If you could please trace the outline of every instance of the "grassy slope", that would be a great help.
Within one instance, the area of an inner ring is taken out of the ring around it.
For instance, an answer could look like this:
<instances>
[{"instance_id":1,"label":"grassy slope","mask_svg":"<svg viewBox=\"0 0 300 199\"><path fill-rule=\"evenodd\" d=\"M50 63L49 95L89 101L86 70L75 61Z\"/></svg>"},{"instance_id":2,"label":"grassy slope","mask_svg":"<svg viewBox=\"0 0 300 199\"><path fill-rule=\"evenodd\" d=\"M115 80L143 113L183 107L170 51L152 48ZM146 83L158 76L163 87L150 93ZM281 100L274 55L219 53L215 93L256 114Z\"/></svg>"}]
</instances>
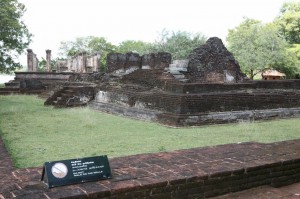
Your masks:
<instances>
[{"instance_id":1,"label":"grassy slope","mask_svg":"<svg viewBox=\"0 0 300 199\"><path fill-rule=\"evenodd\" d=\"M300 138L300 119L279 120L268 122L221 125L192 128L171 128L152 123L134 120L116 116L84 108L62 109L55 109L43 106L43 101L33 96L0 96L0 134L13 158L16 167L22 167L41 166L45 161L49 161L106 154L110 157L115 157L133 154L154 152L222 144L251 141L270 142Z\"/></svg>"}]
</instances>

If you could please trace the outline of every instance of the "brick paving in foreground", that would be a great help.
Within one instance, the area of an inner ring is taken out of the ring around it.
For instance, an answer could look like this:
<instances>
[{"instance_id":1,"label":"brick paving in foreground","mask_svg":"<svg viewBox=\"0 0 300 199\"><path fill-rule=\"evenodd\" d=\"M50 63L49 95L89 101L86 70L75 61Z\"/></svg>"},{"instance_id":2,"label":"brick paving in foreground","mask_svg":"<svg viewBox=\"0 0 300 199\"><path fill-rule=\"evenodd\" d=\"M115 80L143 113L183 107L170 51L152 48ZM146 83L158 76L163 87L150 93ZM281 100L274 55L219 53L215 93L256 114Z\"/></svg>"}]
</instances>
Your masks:
<instances>
[{"instance_id":1,"label":"brick paving in foreground","mask_svg":"<svg viewBox=\"0 0 300 199\"><path fill-rule=\"evenodd\" d=\"M221 196L211 198L214 199L300 199L300 183L296 183L291 185L285 186L279 188L275 188L270 186L263 186L246 190L238 192L226 194Z\"/></svg>"},{"instance_id":2,"label":"brick paving in foreground","mask_svg":"<svg viewBox=\"0 0 300 199\"><path fill-rule=\"evenodd\" d=\"M300 198L300 140L294 140L269 144L253 143L230 144L218 146L181 150L165 153L142 154L110 159L110 165L112 169L113 178L109 180L79 184L48 189L45 184L40 181L42 168L14 169L10 158L0 138L0 199L17 198L27 199L77 198L75 199L97 198L128 199L132 198L151 199L177 199L206 198L219 196L215 199L243 198L249 199L256 198ZM286 187L274 188L284 185L291 185Z\"/></svg>"}]
</instances>

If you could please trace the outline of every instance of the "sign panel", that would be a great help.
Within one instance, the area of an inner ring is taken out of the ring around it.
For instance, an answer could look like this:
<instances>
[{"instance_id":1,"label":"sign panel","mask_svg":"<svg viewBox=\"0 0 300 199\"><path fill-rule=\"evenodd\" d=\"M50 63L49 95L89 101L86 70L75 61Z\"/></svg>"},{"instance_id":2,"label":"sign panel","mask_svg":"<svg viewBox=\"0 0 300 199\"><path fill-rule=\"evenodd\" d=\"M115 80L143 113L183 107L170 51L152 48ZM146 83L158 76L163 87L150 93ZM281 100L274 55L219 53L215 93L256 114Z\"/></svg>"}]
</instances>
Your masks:
<instances>
[{"instance_id":1,"label":"sign panel","mask_svg":"<svg viewBox=\"0 0 300 199\"><path fill-rule=\"evenodd\" d=\"M44 164L42 178L41 180L44 181L44 177L46 174L47 179L45 182L47 183L49 188L66 185L86 182L90 181L94 181L108 179L112 177L111 171L108 160L107 156L97 156L95 157L90 157L78 159L63 160L59 161L47 162Z\"/></svg>"}]
</instances>

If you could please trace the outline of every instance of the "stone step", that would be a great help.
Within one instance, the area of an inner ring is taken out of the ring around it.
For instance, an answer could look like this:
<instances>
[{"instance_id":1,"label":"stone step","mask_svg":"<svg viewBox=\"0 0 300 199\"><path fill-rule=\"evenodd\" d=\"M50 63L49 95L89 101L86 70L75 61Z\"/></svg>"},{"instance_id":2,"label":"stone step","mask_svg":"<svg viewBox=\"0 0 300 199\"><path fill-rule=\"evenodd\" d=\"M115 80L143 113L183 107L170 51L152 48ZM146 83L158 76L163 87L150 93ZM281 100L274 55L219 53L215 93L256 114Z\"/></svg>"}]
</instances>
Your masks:
<instances>
[{"instance_id":1,"label":"stone step","mask_svg":"<svg viewBox=\"0 0 300 199\"><path fill-rule=\"evenodd\" d=\"M189 81L189 79L183 78L181 79L179 79L179 81L185 83Z\"/></svg>"},{"instance_id":2,"label":"stone step","mask_svg":"<svg viewBox=\"0 0 300 199\"><path fill-rule=\"evenodd\" d=\"M30 94L28 95L33 94L33 95L36 94L40 94L46 91L44 90L24 90L22 91L21 89L20 93L25 94Z\"/></svg>"},{"instance_id":3,"label":"stone step","mask_svg":"<svg viewBox=\"0 0 300 199\"><path fill-rule=\"evenodd\" d=\"M185 75L181 74L176 74L174 75L173 73L174 78L178 80L181 79L185 79Z\"/></svg>"},{"instance_id":4,"label":"stone step","mask_svg":"<svg viewBox=\"0 0 300 199\"><path fill-rule=\"evenodd\" d=\"M68 97L72 97L73 95L73 93L61 93L61 96L65 98Z\"/></svg>"},{"instance_id":5,"label":"stone step","mask_svg":"<svg viewBox=\"0 0 300 199\"><path fill-rule=\"evenodd\" d=\"M20 82L7 82L9 83L5 83L5 87L8 88L19 88L20 86Z\"/></svg>"},{"instance_id":6,"label":"stone step","mask_svg":"<svg viewBox=\"0 0 300 199\"><path fill-rule=\"evenodd\" d=\"M10 88L4 87L6 88L0 88L0 91L20 91L20 89L18 88Z\"/></svg>"},{"instance_id":7,"label":"stone step","mask_svg":"<svg viewBox=\"0 0 300 199\"><path fill-rule=\"evenodd\" d=\"M18 91L0 91L0 95L9 95L16 94L20 94L20 92Z\"/></svg>"},{"instance_id":8,"label":"stone step","mask_svg":"<svg viewBox=\"0 0 300 199\"><path fill-rule=\"evenodd\" d=\"M175 70L169 70L170 71L167 71L173 75L180 75L183 74L179 71Z\"/></svg>"},{"instance_id":9,"label":"stone step","mask_svg":"<svg viewBox=\"0 0 300 199\"><path fill-rule=\"evenodd\" d=\"M87 102L71 102L66 105L68 107L76 107L83 106L87 105Z\"/></svg>"},{"instance_id":10,"label":"stone step","mask_svg":"<svg viewBox=\"0 0 300 199\"><path fill-rule=\"evenodd\" d=\"M68 90L64 90L63 93L71 93L71 94L75 93L75 91L71 89L66 89Z\"/></svg>"}]
</instances>

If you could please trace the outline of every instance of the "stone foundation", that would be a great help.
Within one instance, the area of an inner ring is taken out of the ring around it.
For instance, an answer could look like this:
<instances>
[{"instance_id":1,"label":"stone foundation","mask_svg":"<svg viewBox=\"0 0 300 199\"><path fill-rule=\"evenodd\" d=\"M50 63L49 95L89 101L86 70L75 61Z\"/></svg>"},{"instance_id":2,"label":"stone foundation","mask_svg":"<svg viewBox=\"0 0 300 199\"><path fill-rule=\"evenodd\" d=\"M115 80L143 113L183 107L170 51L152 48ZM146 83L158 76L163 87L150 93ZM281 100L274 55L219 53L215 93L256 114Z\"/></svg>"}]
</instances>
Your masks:
<instances>
[{"instance_id":1,"label":"stone foundation","mask_svg":"<svg viewBox=\"0 0 300 199\"><path fill-rule=\"evenodd\" d=\"M159 72L153 75L157 77L156 81L152 81L151 73L147 73L149 77L140 75L143 70L133 72L121 80L135 85L128 85L103 87L98 88L92 107L109 112L137 118L139 119L141 111L145 113L149 110L149 117L141 116L142 119L148 118L154 121L173 126L205 125L206 124L223 123L278 118L299 117L300 101L300 80L294 80L275 82L259 81L255 82L232 84L199 84L194 83L190 84L186 83L179 84L170 82L164 85L163 76L159 76ZM138 80L140 85L146 85L149 87L136 87ZM137 74L141 77L132 79L128 78ZM153 117L154 113L157 116ZM112 108L114 104L116 107Z\"/></svg>"},{"instance_id":2,"label":"stone foundation","mask_svg":"<svg viewBox=\"0 0 300 199\"><path fill-rule=\"evenodd\" d=\"M68 72L63 73L47 72L15 72L15 80L30 79L47 80L69 80L70 78L74 73L66 73Z\"/></svg>"},{"instance_id":3,"label":"stone foundation","mask_svg":"<svg viewBox=\"0 0 300 199\"><path fill-rule=\"evenodd\" d=\"M212 112L196 115L187 115L165 114L158 114L156 118L158 122L172 126L197 126L201 125L222 124L231 123L246 122L250 122L262 120L280 119L293 118L300 118L300 107L298 108L282 108L276 109L254 110L239 111L223 112Z\"/></svg>"}]
</instances>

